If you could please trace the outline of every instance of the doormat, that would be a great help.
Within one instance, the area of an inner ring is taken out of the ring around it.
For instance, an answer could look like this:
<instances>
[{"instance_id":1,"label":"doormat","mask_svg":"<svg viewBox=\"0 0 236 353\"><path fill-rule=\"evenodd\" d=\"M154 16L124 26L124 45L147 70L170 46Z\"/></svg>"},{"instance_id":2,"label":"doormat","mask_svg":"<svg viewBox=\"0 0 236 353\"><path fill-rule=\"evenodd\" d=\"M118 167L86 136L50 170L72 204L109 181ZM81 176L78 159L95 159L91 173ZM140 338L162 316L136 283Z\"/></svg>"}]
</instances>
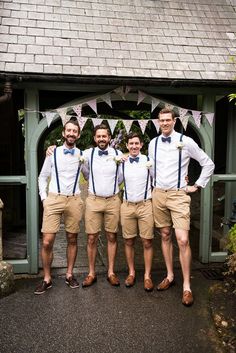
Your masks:
<instances>
[{"instance_id":1,"label":"doormat","mask_svg":"<svg viewBox=\"0 0 236 353\"><path fill-rule=\"evenodd\" d=\"M213 280L222 280L224 279L223 270L222 268L203 268L199 270L203 275L206 279Z\"/></svg>"}]
</instances>

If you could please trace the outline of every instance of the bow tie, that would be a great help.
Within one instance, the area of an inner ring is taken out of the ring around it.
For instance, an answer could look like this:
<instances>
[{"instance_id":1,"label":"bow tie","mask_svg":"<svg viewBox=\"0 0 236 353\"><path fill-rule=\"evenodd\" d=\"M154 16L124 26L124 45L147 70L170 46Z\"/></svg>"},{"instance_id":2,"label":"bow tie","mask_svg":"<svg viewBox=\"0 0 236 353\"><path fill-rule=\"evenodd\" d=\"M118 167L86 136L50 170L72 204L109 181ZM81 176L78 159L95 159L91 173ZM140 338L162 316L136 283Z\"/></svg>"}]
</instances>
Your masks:
<instances>
[{"instance_id":1,"label":"bow tie","mask_svg":"<svg viewBox=\"0 0 236 353\"><path fill-rule=\"evenodd\" d=\"M108 155L108 151L106 150L107 151L99 150L98 151L98 155L100 156L104 155Z\"/></svg>"},{"instance_id":2,"label":"bow tie","mask_svg":"<svg viewBox=\"0 0 236 353\"><path fill-rule=\"evenodd\" d=\"M139 157L133 157L135 158L129 157L129 159L130 163L137 162L138 164L139 160Z\"/></svg>"},{"instance_id":3,"label":"bow tie","mask_svg":"<svg viewBox=\"0 0 236 353\"><path fill-rule=\"evenodd\" d=\"M171 137L170 136L168 137L164 138L166 137L162 137L162 142L166 142L170 143L171 141Z\"/></svg>"},{"instance_id":4,"label":"bow tie","mask_svg":"<svg viewBox=\"0 0 236 353\"><path fill-rule=\"evenodd\" d=\"M69 154L74 155L75 151L75 149L65 149L63 150L64 154Z\"/></svg>"}]
</instances>

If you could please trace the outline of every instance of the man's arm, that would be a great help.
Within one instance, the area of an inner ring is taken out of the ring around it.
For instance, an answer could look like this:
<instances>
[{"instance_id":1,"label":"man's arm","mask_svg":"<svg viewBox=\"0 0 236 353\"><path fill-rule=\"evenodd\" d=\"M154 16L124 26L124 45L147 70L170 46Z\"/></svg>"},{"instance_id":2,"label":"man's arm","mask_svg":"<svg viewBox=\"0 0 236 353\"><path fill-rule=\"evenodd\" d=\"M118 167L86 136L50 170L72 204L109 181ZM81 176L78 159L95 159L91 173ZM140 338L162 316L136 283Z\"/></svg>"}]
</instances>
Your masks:
<instances>
[{"instance_id":1,"label":"man's arm","mask_svg":"<svg viewBox=\"0 0 236 353\"><path fill-rule=\"evenodd\" d=\"M39 192L41 200L42 202L47 196L48 182L49 178L51 175L51 165L52 167L51 157L49 156L50 157L46 157L42 168L38 178Z\"/></svg>"}]
</instances>

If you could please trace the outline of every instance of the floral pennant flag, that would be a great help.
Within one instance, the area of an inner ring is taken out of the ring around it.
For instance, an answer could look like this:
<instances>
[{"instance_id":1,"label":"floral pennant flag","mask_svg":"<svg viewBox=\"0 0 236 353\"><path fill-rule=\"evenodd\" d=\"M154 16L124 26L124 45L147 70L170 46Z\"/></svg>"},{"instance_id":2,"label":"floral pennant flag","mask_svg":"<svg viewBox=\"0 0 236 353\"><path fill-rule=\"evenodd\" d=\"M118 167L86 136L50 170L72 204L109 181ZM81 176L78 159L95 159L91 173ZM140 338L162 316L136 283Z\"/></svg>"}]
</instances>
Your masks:
<instances>
[{"instance_id":1,"label":"floral pennant flag","mask_svg":"<svg viewBox=\"0 0 236 353\"><path fill-rule=\"evenodd\" d=\"M179 116L182 117L183 117L187 114L188 110L183 108L179 108Z\"/></svg>"},{"instance_id":2,"label":"floral pennant flag","mask_svg":"<svg viewBox=\"0 0 236 353\"><path fill-rule=\"evenodd\" d=\"M100 98L112 108L111 98L110 93L109 93L102 95Z\"/></svg>"},{"instance_id":3,"label":"floral pennant flag","mask_svg":"<svg viewBox=\"0 0 236 353\"><path fill-rule=\"evenodd\" d=\"M55 110L57 111L57 112L61 118L63 126L64 126L66 122L70 120L70 119L67 118L67 108L59 108Z\"/></svg>"},{"instance_id":4,"label":"floral pennant flag","mask_svg":"<svg viewBox=\"0 0 236 353\"><path fill-rule=\"evenodd\" d=\"M138 105L144 100L147 95L143 92L142 91L138 91L138 98L137 105Z\"/></svg>"},{"instance_id":5,"label":"floral pennant flag","mask_svg":"<svg viewBox=\"0 0 236 353\"><path fill-rule=\"evenodd\" d=\"M208 121L210 125L211 126L212 126L214 118L214 113L208 113L204 115L206 116L206 118Z\"/></svg>"},{"instance_id":6,"label":"floral pennant flag","mask_svg":"<svg viewBox=\"0 0 236 353\"><path fill-rule=\"evenodd\" d=\"M77 119L78 123L80 127L81 132L82 131L85 124L87 120L87 118L85 117L78 116Z\"/></svg>"},{"instance_id":7,"label":"floral pennant flag","mask_svg":"<svg viewBox=\"0 0 236 353\"><path fill-rule=\"evenodd\" d=\"M159 119L152 119L152 121L156 129L157 133L159 133L160 127L159 123Z\"/></svg>"},{"instance_id":8,"label":"floral pennant flag","mask_svg":"<svg viewBox=\"0 0 236 353\"><path fill-rule=\"evenodd\" d=\"M182 117L180 116L179 118L185 130L186 130L188 123L188 122L190 116L188 115L183 116Z\"/></svg>"},{"instance_id":9,"label":"floral pennant flag","mask_svg":"<svg viewBox=\"0 0 236 353\"><path fill-rule=\"evenodd\" d=\"M130 91L132 87L130 86L126 86L125 89L124 95L126 96Z\"/></svg>"},{"instance_id":10,"label":"floral pennant flag","mask_svg":"<svg viewBox=\"0 0 236 353\"><path fill-rule=\"evenodd\" d=\"M88 104L95 113L97 114L97 106L96 99L92 99L94 100L87 101L86 104Z\"/></svg>"},{"instance_id":11,"label":"floral pennant flag","mask_svg":"<svg viewBox=\"0 0 236 353\"><path fill-rule=\"evenodd\" d=\"M152 97L151 96L152 100L151 101L152 105L151 112L157 107L160 102L160 100L156 98Z\"/></svg>"},{"instance_id":12,"label":"floral pennant flag","mask_svg":"<svg viewBox=\"0 0 236 353\"><path fill-rule=\"evenodd\" d=\"M81 117L82 108L82 104L77 105L73 106L73 109L77 116L77 117Z\"/></svg>"},{"instance_id":13,"label":"floral pennant flag","mask_svg":"<svg viewBox=\"0 0 236 353\"><path fill-rule=\"evenodd\" d=\"M174 105L168 104L170 103L165 103L165 108L168 109L173 110L174 109Z\"/></svg>"},{"instance_id":14,"label":"floral pennant flag","mask_svg":"<svg viewBox=\"0 0 236 353\"><path fill-rule=\"evenodd\" d=\"M194 121L198 128L200 128L201 122L201 112L199 111L192 110L192 114Z\"/></svg>"},{"instance_id":15,"label":"floral pennant flag","mask_svg":"<svg viewBox=\"0 0 236 353\"><path fill-rule=\"evenodd\" d=\"M51 123L53 120L57 115L57 114L56 112L52 112L48 111L49 112L42 112L43 117L46 118L47 122L48 128L50 127Z\"/></svg>"},{"instance_id":16,"label":"floral pennant flag","mask_svg":"<svg viewBox=\"0 0 236 353\"><path fill-rule=\"evenodd\" d=\"M127 134L129 133L131 126L133 122L132 120L123 120L123 123L125 127Z\"/></svg>"},{"instance_id":17,"label":"floral pennant flag","mask_svg":"<svg viewBox=\"0 0 236 353\"><path fill-rule=\"evenodd\" d=\"M92 118L92 120L94 127L101 124L103 120L104 119L98 118Z\"/></svg>"},{"instance_id":18,"label":"floral pennant flag","mask_svg":"<svg viewBox=\"0 0 236 353\"><path fill-rule=\"evenodd\" d=\"M124 100L125 100L125 96L124 87L122 86L117 88L113 91L118 95Z\"/></svg>"},{"instance_id":19,"label":"floral pennant flag","mask_svg":"<svg viewBox=\"0 0 236 353\"><path fill-rule=\"evenodd\" d=\"M114 131L118 120L112 119L108 119L107 121L109 125L112 135Z\"/></svg>"},{"instance_id":20,"label":"floral pennant flag","mask_svg":"<svg viewBox=\"0 0 236 353\"><path fill-rule=\"evenodd\" d=\"M148 120L138 120L139 125L143 134L144 134L146 127L148 123Z\"/></svg>"}]
</instances>

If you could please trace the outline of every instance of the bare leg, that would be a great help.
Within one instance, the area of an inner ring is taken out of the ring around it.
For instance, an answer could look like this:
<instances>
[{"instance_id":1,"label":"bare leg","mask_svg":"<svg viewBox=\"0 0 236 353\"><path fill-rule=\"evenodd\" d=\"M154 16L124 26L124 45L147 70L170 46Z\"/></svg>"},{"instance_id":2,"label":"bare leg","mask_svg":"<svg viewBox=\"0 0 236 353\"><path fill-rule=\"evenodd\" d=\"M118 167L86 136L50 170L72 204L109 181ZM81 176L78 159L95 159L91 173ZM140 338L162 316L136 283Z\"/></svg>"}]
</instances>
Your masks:
<instances>
[{"instance_id":1,"label":"bare leg","mask_svg":"<svg viewBox=\"0 0 236 353\"><path fill-rule=\"evenodd\" d=\"M134 248L135 238L132 238L128 239L124 239L125 247L125 251L126 259L129 271L129 275L131 275L135 277L134 257Z\"/></svg>"},{"instance_id":2,"label":"bare leg","mask_svg":"<svg viewBox=\"0 0 236 353\"><path fill-rule=\"evenodd\" d=\"M66 277L68 278L73 275L73 270L76 259L77 253L77 248L78 250L77 243L77 233L68 233L67 231L67 270Z\"/></svg>"},{"instance_id":3,"label":"bare leg","mask_svg":"<svg viewBox=\"0 0 236 353\"><path fill-rule=\"evenodd\" d=\"M183 276L183 290L190 290L190 276L191 256L191 250L189 242L189 232L186 230L179 229L175 229L176 236L179 248L179 257L181 265Z\"/></svg>"},{"instance_id":4,"label":"bare leg","mask_svg":"<svg viewBox=\"0 0 236 353\"><path fill-rule=\"evenodd\" d=\"M42 250L41 249L42 262L44 273L44 281L46 281L48 283L51 279L51 266L53 259L53 246L55 239L56 234L52 233L43 233Z\"/></svg>"},{"instance_id":5,"label":"bare leg","mask_svg":"<svg viewBox=\"0 0 236 353\"><path fill-rule=\"evenodd\" d=\"M89 275L93 277L95 276L95 265L97 250L97 245L99 232L94 234L88 234L87 250L89 265Z\"/></svg>"},{"instance_id":6,"label":"bare leg","mask_svg":"<svg viewBox=\"0 0 236 353\"><path fill-rule=\"evenodd\" d=\"M152 239L147 239L141 238L142 240L144 254L144 258L145 270L144 279L147 279L151 277L151 270L152 266L153 252Z\"/></svg>"},{"instance_id":7,"label":"bare leg","mask_svg":"<svg viewBox=\"0 0 236 353\"><path fill-rule=\"evenodd\" d=\"M161 241L162 247L162 251L164 258L167 270L167 277L171 283L174 277L173 268L173 246L171 232L171 227L162 227L164 228L160 228L160 231L162 239Z\"/></svg>"},{"instance_id":8,"label":"bare leg","mask_svg":"<svg viewBox=\"0 0 236 353\"><path fill-rule=\"evenodd\" d=\"M116 233L106 232L107 241L107 245L108 263L108 277L112 274L114 273L115 257L116 257L117 247L117 235Z\"/></svg>"}]
</instances>

